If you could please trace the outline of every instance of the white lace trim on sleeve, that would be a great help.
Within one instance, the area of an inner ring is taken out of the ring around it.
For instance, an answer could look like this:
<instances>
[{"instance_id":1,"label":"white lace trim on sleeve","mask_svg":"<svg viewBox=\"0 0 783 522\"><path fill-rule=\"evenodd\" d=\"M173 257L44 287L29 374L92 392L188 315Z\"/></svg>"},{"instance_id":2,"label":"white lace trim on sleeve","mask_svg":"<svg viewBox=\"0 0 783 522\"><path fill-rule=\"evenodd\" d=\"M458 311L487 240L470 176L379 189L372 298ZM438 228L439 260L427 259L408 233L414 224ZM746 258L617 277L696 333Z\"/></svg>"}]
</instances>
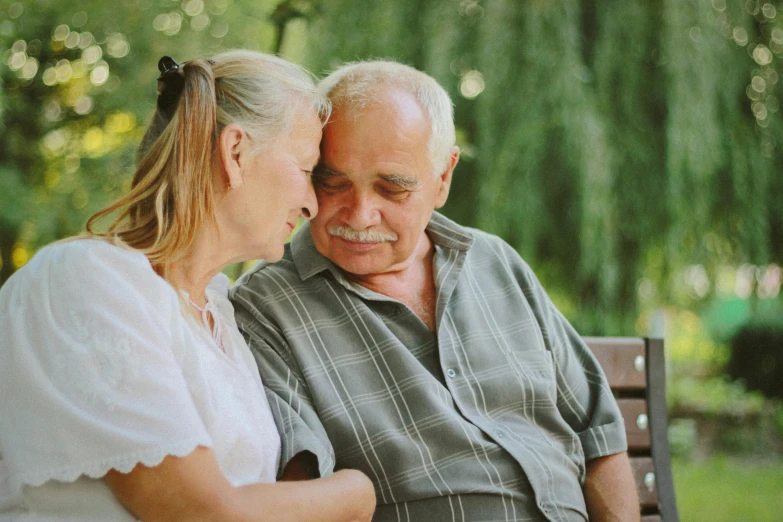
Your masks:
<instances>
[{"instance_id":1,"label":"white lace trim on sleeve","mask_svg":"<svg viewBox=\"0 0 783 522\"><path fill-rule=\"evenodd\" d=\"M82 475L95 479L103 478L112 468L122 473L129 473L136 465L141 464L147 467L154 467L160 464L167 456L184 457L190 454L199 446L212 447L212 441L204 437L195 437L190 439L163 446L141 450L128 454L102 458L92 462L86 462L80 465L76 465L53 467L46 469L26 469L16 474L10 473L6 485L9 490L10 496L17 494L24 485L38 487L51 480L56 480L62 482L73 482Z\"/></svg>"}]
</instances>

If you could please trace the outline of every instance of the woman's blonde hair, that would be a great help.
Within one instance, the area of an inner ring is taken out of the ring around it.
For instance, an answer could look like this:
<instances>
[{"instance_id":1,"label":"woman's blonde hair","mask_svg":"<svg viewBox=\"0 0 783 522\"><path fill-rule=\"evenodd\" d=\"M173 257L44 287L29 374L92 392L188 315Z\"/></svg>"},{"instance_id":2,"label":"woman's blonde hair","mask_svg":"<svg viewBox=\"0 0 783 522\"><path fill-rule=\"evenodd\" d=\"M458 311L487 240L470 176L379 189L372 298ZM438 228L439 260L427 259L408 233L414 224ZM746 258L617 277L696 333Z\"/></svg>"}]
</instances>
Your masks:
<instances>
[{"instance_id":1,"label":"woman's blonde hair","mask_svg":"<svg viewBox=\"0 0 783 522\"><path fill-rule=\"evenodd\" d=\"M329 101L317 91L312 75L302 68L275 56L251 51L236 50L222 53L208 60L197 59L184 63L179 69L184 85L171 117L157 109L140 147L140 160L128 193L90 217L86 226L88 234L143 252L157 271L166 279L167 266L183 257L191 245L197 230L207 220L214 222L213 156L216 152L218 135L227 124L238 123L249 136L256 152L287 136L299 111L311 106L325 123L330 111ZM97 221L118 211L121 212L104 232L94 231Z\"/></svg>"}]
</instances>

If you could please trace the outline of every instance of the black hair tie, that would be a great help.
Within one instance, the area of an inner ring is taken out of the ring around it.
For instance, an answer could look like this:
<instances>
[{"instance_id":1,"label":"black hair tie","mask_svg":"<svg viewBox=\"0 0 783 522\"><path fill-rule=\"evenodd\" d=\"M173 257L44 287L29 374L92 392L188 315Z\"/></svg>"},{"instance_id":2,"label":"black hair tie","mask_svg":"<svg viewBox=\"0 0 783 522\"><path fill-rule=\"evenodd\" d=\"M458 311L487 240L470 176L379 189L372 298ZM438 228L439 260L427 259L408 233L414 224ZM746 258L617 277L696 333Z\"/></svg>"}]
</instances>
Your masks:
<instances>
[{"instance_id":1,"label":"black hair tie","mask_svg":"<svg viewBox=\"0 0 783 522\"><path fill-rule=\"evenodd\" d=\"M158 68L161 73L159 77L157 86L158 94L157 104L158 110L170 120L175 111L180 97L184 87L184 77L181 73L182 66L169 56L163 56L158 63Z\"/></svg>"}]
</instances>

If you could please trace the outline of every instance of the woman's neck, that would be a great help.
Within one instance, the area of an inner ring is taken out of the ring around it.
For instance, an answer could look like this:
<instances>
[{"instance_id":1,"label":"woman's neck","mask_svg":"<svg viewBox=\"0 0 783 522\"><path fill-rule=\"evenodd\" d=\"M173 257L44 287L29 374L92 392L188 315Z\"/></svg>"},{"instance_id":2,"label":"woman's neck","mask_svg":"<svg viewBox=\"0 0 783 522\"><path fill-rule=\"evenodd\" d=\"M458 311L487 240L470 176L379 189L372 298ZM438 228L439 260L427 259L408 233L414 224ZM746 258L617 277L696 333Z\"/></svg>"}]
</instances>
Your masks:
<instances>
[{"instance_id":1,"label":"woman's neck","mask_svg":"<svg viewBox=\"0 0 783 522\"><path fill-rule=\"evenodd\" d=\"M196 234L188 253L182 258L166 267L166 278L175 288L185 291L193 302L198 306L203 307L206 303L205 289L215 275L231 264L242 259L231 245L225 245L213 227L203 227Z\"/></svg>"}]
</instances>

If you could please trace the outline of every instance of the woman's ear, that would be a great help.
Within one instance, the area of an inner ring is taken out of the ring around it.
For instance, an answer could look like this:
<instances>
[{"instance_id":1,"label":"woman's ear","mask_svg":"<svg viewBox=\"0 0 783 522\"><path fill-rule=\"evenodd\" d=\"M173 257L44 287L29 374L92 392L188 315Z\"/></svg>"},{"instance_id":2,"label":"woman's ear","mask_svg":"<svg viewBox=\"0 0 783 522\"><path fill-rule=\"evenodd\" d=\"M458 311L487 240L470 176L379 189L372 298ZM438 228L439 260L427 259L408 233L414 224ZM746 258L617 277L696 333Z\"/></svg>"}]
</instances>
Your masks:
<instances>
[{"instance_id":1,"label":"woman's ear","mask_svg":"<svg viewBox=\"0 0 783 522\"><path fill-rule=\"evenodd\" d=\"M248 150L249 138L243 127L233 123L226 126L220 133L218 139L219 157L227 189L232 189L241 186L243 181L242 176L243 168L248 158Z\"/></svg>"}]
</instances>

